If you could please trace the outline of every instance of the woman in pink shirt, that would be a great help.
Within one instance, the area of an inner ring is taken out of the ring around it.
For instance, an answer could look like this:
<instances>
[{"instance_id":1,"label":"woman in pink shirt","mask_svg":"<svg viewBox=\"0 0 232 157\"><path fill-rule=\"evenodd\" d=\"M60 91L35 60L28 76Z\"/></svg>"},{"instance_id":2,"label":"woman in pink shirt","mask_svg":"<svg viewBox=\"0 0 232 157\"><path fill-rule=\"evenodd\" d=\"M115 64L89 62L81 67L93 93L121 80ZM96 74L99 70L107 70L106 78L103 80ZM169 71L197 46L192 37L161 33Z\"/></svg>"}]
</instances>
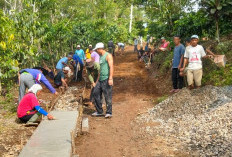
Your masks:
<instances>
[{"instance_id":1,"label":"woman in pink shirt","mask_svg":"<svg viewBox=\"0 0 232 157\"><path fill-rule=\"evenodd\" d=\"M168 45L169 47L170 42L166 41L167 40L163 37L162 36L161 41L162 43L160 47L159 46L159 50L163 52L167 50L168 50Z\"/></svg>"},{"instance_id":2,"label":"woman in pink shirt","mask_svg":"<svg viewBox=\"0 0 232 157\"><path fill-rule=\"evenodd\" d=\"M48 114L44 109L40 107L37 97L38 96L40 95L42 88L42 86L38 84L34 84L28 91L28 93L24 96L20 102L18 107L17 110L17 115L20 120L25 123L29 124L31 123L35 123L40 115L42 114L48 117L49 121L50 120L54 119L52 115Z\"/></svg>"}]
</instances>

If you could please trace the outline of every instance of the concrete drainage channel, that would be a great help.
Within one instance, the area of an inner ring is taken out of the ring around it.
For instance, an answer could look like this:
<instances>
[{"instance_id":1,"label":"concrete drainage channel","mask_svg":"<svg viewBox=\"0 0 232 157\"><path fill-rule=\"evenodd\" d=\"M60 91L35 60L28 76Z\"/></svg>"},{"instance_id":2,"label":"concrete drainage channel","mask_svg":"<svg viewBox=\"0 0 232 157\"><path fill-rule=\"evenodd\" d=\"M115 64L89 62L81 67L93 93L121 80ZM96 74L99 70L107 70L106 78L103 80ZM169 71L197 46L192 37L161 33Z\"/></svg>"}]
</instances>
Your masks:
<instances>
[{"instance_id":1,"label":"concrete drainage channel","mask_svg":"<svg viewBox=\"0 0 232 157\"><path fill-rule=\"evenodd\" d=\"M88 132L89 128L88 123L88 118L83 116L83 96L85 92L86 82L85 85L77 86L77 85L69 87L66 91L59 95L59 97L54 100L51 105L51 114L55 116L56 120L50 121L46 119L42 120L42 121L33 134L19 155L19 157L32 157L30 156L39 157L63 157L76 156L75 143L75 139L84 132Z\"/></svg>"}]
</instances>

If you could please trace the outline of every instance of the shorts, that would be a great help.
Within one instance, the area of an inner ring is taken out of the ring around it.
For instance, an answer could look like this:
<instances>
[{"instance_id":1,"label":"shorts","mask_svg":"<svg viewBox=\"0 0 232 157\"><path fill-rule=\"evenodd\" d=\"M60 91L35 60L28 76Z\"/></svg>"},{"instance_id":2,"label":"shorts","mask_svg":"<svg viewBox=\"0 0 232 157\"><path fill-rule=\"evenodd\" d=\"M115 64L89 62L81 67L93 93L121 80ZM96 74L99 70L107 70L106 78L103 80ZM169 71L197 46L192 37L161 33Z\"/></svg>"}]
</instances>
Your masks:
<instances>
[{"instance_id":1,"label":"shorts","mask_svg":"<svg viewBox=\"0 0 232 157\"><path fill-rule=\"evenodd\" d=\"M199 87L200 85L201 87L201 82L203 74L203 70L202 69L194 70L188 69L187 72L187 81L189 86L193 85L195 82L195 85Z\"/></svg>"}]
</instances>

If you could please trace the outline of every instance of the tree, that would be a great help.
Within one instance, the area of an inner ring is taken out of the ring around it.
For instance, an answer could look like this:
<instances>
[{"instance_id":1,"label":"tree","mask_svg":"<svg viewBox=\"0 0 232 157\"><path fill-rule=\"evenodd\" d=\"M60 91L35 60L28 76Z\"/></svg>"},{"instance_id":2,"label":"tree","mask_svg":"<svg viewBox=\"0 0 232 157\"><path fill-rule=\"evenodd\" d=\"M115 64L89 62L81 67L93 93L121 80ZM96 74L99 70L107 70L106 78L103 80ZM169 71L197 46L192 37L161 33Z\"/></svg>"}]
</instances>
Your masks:
<instances>
[{"instance_id":1,"label":"tree","mask_svg":"<svg viewBox=\"0 0 232 157\"><path fill-rule=\"evenodd\" d=\"M201 3L202 6L206 13L212 17L215 22L216 28L216 39L219 43L220 40L220 38L219 19L224 15L228 15L232 14L232 9L231 11L232 4L232 0L202 0Z\"/></svg>"}]
</instances>

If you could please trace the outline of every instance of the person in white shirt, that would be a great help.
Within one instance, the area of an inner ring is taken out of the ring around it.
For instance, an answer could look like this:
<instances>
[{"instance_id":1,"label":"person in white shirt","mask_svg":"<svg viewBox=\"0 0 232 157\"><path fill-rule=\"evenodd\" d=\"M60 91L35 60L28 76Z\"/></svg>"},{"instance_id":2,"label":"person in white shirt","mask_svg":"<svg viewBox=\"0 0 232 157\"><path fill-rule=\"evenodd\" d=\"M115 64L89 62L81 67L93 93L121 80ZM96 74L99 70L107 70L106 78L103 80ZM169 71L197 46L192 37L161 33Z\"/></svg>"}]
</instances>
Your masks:
<instances>
[{"instance_id":1,"label":"person in white shirt","mask_svg":"<svg viewBox=\"0 0 232 157\"><path fill-rule=\"evenodd\" d=\"M205 52L204 48L200 45L198 45L199 38L197 35L193 35L191 38L191 45L187 47L186 48L184 56L184 64L180 71L183 72L187 64L188 64L187 71L187 79L188 85L190 89L193 89L194 87L198 88L201 86L201 82L203 73L202 66L202 60L200 59L208 57ZM195 86L194 85L195 82Z\"/></svg>"},{"instance_id":2,"label":"person in white shirt","mask_svg":"<svg viewBox=\"0 0 232 157\"><path fill-rule=\"evenodd\" d=\"M124 52L125 44L121 42L119 42L118 45L118 52L122 55Z\"/></svg>"}]
</instances>

